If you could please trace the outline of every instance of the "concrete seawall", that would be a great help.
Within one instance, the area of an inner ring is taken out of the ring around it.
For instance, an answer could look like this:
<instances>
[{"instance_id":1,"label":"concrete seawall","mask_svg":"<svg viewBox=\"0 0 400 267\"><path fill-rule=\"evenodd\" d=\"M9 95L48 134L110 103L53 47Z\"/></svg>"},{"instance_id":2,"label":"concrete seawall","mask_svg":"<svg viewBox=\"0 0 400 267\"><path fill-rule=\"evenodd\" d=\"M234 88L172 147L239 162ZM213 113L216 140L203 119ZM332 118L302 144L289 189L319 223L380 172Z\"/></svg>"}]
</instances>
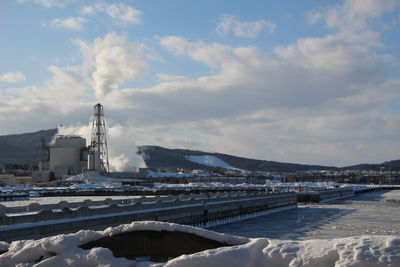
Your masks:
<instances>
[{"instance_id":1,"label":"concrete seawall","mask_svg":"<svg viewBox=\"0 0 400 267\"><path fill-rule=\"evenodd\" d=\"M296 193L297 197L297 201L303 203L309 203L311 202L318 203L331 200L354 196L354 190L351 188L340 188L336 189L331 189L315 191L310 191L298 192Z\"/></svg>"},{"instance_id":2,"label":"concrete seawall","mask_svg":"<svg viewBox=\"0 0 400 267\"><path fill-rule=\"evenodd\" d=\"M208 197L203 195L188 197L177 196L160 199L153 201L139 201L127 204L112 204L104 206L86 206L64 212L49 210L43 210L29 214L22 214L18 215L4 214L0 215L0 240L9 241L24 239L34 239L57 234L74 232L83 229L101 230L105 228L135 221L150 220L172 222L205 227L261 215L284 208L297 208L296 194L292 193L284 193L274 194L260 193L246 194L220 194Z\"/></svg>"}]
</instances>

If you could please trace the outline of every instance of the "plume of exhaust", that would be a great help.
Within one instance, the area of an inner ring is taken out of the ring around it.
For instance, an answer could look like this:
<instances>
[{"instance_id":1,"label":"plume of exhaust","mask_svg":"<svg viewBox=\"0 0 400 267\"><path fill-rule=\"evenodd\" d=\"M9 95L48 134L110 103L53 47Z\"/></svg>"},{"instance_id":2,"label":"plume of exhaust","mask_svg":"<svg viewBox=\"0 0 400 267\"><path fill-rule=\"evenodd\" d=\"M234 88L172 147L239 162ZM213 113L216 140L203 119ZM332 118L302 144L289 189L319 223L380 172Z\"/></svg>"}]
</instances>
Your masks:
<instances>
[{"instance_id":1,"label":"plume of exhaust","mask_svg":"<svg viewBox=\"0 0 400 267\"><path fill-rule=\"evenodd\" d=\"M120 125L115 125L108 128L109 144L109 160L111 171L138 171L138 168L147 167L141 155L137 154L138 150L134 142L133 135L134 129L129 127L124 127Z\"/></svg>"},{"instance_id":2,"label":"plume of exhaust","mask_svg":"<svg viewBox=\"0 0 400 267\"><path fill-rule=\"evenodd\" d=\"M146 61L143 55L145 48L144 44L129 41L126 35L119 35L116 33L110 33L103 37L96 38L93 44L88 43L78 39L73 41L81 48L85 61L84 67L92 73L93 88L95 89L95 93L98 98L104 97L110 92L118 88L121 84L134 78L145 71L147 66Z\"/></svg>"}]
</instances>

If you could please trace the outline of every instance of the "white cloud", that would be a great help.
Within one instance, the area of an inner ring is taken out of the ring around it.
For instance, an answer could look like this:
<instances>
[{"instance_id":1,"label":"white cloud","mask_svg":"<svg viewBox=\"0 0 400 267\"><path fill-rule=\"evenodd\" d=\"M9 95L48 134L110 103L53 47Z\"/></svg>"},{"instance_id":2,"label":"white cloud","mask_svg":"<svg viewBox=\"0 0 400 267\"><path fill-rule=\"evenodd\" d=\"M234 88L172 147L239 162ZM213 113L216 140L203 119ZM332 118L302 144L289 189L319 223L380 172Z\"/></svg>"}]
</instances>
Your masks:
<instances>
[{"instance_id":1,"label":"white cloud","mask_svg":"<svg viewBox=\"0 0 400 267\"><path fill-rule=\"evenodd\" d=\"M88 98L88 81L78 66L74 66L61 68L52 65L47 68L52 75L52 78L39 85L35 85L19 88L10 88L6 90L6 95L2 96L4 102L16 106L17 114L24 111L24 109L29 109L32 106L39 105L46 106L57 109L56 114L67 114L71 112L84 101L83 100ZM24 108L18 111L18 106L24 106Z\"/></svg>"},{"instance_id":2,"label":"white cloud","mask_svg":"<svg viewBox=\"0 0 400 267\"><path fill-rule=\"evenodd\" d=\"M53 19L49 24L50 26L60 28L64 28L74 30L82 30L83 26L83 25L86 21L86 19L82 17L69 17L71 18L59 19Z\"/></svg>"},{"instance_id":3,"label":"white cloud","mask_svg":"<svg viewBox=\"0 0 400 267\"><path fill-rule=\"evenodd\" d=\"M399 0L384 0L380 1L370 0L347 0L341 5L337 5L336 7L327 9L322 11L312 11L309 16L309 20L312 24L322 20L325 20L326 25L331 28L339 28L343 31L348 32L353 32L359 30L364 30L368 28L371 20L380 16L385 13L393 10L400 5Z\"/></svg>"},{"instance_id":4,"label":"white cloud","mask_svg":"<svg viewBox=\"0 0 400 267\"><path fill-rule=\"evenodd\" d=\"M42 5L43 6L48 8L51 7L64 7L65 5L65 3L72 2L76 1L74 0L17 0L18 3L31 2Z\"/></svg>"},{"instance_id":5,"label":"white cloud","mask_svg":"<svg viewBox=\"0 0 400 267\"><path fill-rule=\"evenodd\" d=\"M98 3L84 7L81 12L86 15L94 15L98 13L106 13L110 17L117 23L125 26L129 24L141 24L141 17L142 13L138 10L130 6L123 3L116 3L112 4L104 2L98 2Z\"/></svg>"},{"instance_id":6,"label":"white cloud","mask_svg":"<svg viewBox=\"0 0 400 267\"><path fill-rule=\"evenodd\" d=\"M198 42L188 42L185 38L176 36L167 36L159 38L160 44L176 55L186 55L190 57L194 60L205 63L211 67L217 67L223 62L229 61L231 57L230 52L230 48L227 46L215 43L213 44L206 44L200 41Z\"/></svg>"},{"instance_id":7,"label":"white cloud","mask_svg":"<svg viewBox=\"0 0 400 267\"><path fill-rule=\"evenodd\" d=\"M26 80L26 79L25 75L20 72L7 72L9 73L0 74L0 82L14 83Z\"/></svg>"},{"instance_id":8,"label":"white cloud","mask_svg":"<svg viewBox=\"0 0 400 267\"><path fill-rule=\"evenodd\" d=\"M384 153L377 143L386 148L390 142L397 143L393 134L399 126L395 116L385 116L381 109L388 103L400 101L397 89L400 80L385 81L386 56L373 51L374 46L365 46L369 39L380 38L361 33L350 40L340 33L317 38L304 38L289 46L276 48L276 54L270 57L253 47L232 47L215 43L193 42L178 36L168 36L159 38L161 44L172 53L206 64L214 70L214 74L191 79L182 77L172 78L168 75L156 86L140 90L126 89L111 92L104 103L112 109L118 109L122 118L135 113L139 143L151 143L175 147L186 143L194 148L276 160L306 163L335 164L343 165L360 162L370 162L378 156L356 148L365 147L375 139L374 145L368 145L379 151L380 159L395 158L397 148ZM383 138L379 128L388 130ZM188 132L183 136L176 135L183 131Z\"/></svg>"},{"instance_id":9,"label":"white cloud","mask_svg":"<svg viewBox=\"0 0 400 267\"><path fill-rule=\"evenodd\" d=\"M234 16L230 15L224 15L216 28L216 32L221 35L225 35L232 32L236 37L240 37L255 38L264 30L270 34L274 33L277 24L264 20L259 20L255 21L247 22L238 21Z\"/></svg>"}]
</instances>

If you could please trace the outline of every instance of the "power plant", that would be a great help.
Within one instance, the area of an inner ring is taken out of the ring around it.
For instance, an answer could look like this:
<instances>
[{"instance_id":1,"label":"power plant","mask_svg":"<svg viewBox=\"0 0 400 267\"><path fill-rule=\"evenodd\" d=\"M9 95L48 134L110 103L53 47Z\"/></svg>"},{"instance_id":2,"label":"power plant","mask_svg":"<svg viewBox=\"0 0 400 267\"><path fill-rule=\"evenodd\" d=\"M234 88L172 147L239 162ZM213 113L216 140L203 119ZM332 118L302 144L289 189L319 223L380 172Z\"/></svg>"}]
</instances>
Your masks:
<instances>
[{"instance_id":1,"label":"power plant","mask_svg":"<svg viewBox=\"0 0 400 267\"><path fill-rule=\"evenodd\" d=\"M106 131L106 126L104 116L104 110L102 105L99 103L94 106L91 140L90 145L86 147L86 139L80 136L72 135L57 135L53 143L49 145L42 143L41 156L39 164L39 171L33 175L35 180L39 180L43 181L55 179L78 174L85 172L100 174L104 175L109 173L108 149Z\"/></svg>"}]
</instances>

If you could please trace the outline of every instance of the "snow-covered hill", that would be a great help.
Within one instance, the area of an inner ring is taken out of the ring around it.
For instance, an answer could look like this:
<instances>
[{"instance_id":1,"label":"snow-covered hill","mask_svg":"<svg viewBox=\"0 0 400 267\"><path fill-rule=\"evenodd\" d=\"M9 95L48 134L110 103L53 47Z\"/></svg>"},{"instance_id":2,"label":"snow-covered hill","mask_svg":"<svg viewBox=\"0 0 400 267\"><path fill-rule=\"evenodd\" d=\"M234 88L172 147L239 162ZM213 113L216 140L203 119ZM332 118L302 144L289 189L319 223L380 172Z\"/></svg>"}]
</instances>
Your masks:
<instances>
[{"instance_id":1,"label":"snow-covered hill","mask_svg":"<svg viewBox=\"0 0 400 267\"><path fill-rule=\"evenodd\" d=\"M227 163L215 156L209 155L205 155L201 156L189 155L191 156L186 156L186 159L193 162L203 165L213 167L219 167L227 169L237 170L238 169L231 166Z\"/></svg>"}]
</instances>

